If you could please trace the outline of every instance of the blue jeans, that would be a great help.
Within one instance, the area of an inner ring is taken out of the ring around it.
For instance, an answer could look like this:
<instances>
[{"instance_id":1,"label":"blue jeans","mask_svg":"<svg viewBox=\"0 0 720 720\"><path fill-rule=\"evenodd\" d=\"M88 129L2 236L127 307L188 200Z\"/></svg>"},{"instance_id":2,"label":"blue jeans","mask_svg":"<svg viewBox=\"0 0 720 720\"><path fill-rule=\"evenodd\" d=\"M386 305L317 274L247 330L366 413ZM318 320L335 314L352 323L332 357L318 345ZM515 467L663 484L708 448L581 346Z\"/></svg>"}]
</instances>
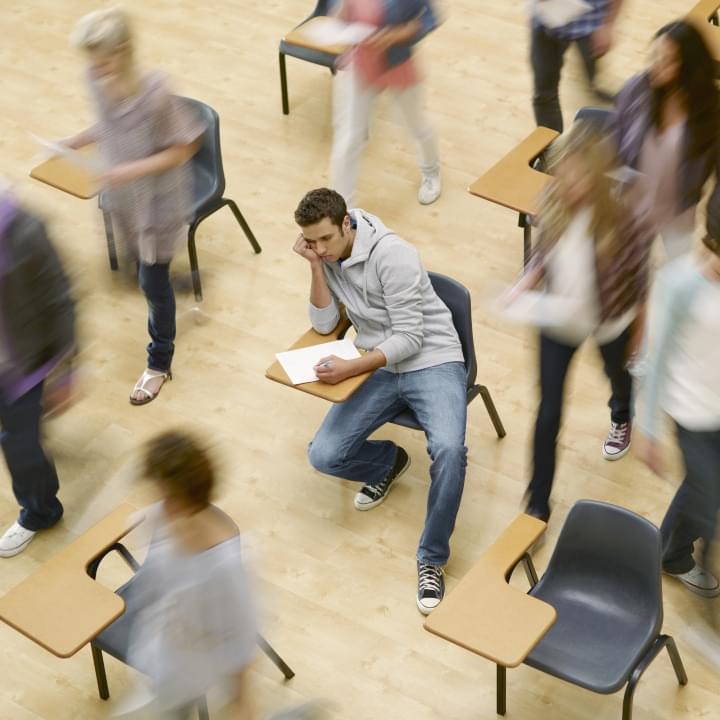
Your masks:
<instances>
[{"instance_id":1,"label":"blue jeans","mask_svg":"<svg viewBox=\"0 0 720 720\"><path fill-rule=\"evenodd\" d=\"M710 551L715 537L718 513L720 509L720 430L710 431L690 431L677 424L677 439L684 461L686 476L669 507L661 527L663 542L663 568L670 573L686 573L696 565L693 556L694 542L703 540L703 555L701 566L708 567Z\"/></svg>"},{"instance_id":2,"label":"blue jeans","mask_svg":"<svg viewBox=\"0 0 720 720\"><path fill-rule=\"evenodd\" d=\"M148 330L151 340L147 347L147 368L164 372L170 371L174 349L174 342L176 334L176 309L175 298L169 275L169 263L161 263L150 265L139 263L139 285L146 298L148 306Z\"/></svg>"},{"instance_id":3,"label":"blue jeans","mask_svg":"<svg viewBox=\"0 0 720 720\"><path fill-rule=\"evenodd\" d=\"M332 406L309 447L308 454L311 465L320 472L349 480L372 484L380 483L393 468L398 448L392 441L367 440L370 434L406 409L411 409L426 434L429 452L432 462L430 469L431 480L424 528L417 552L417 560L436 566L446 565L450 553L449 544L463 492L467 459L465 440L467 407L466 392L466 372L463 362L451 362L416 371L396 374L385 370L377 370L347 402Z\"/></svg>"},{"instance_id":4,"label":"blue jeans","mask_svg":"<svg viewBox=\"0 0 720 720\"><path fill-rule=\"evenodd\" d=\"M7 403L0 392L0 422L2 426L2 448L11 478L14 495L21 508L18 521L24 528L34 531L45 529L55 524L63 515L63 507L57 497L59 486L58 477L54 466L44 452L41 442L41 428L43 383L41 382L14 402Z\"/></svg>"}]
</instances>

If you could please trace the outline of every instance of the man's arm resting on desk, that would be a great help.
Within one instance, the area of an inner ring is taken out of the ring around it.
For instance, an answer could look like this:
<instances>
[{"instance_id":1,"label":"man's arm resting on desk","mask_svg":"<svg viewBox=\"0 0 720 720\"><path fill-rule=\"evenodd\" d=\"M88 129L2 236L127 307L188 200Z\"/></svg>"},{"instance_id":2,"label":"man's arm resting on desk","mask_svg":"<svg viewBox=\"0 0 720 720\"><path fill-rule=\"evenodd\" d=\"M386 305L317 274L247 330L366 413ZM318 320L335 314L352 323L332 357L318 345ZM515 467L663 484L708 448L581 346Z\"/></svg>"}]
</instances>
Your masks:
<instances>
[{"instance_id":1,"label":"man's arm resting on desk","mask_svg":"<svg viewBox=\"0 0 720 720\"><path fill-rule=\"evenodd\" d=\"M355 359L347 360L332 356L323 358L315 368L316 375L321 382L334 385L344 380L367 372L371 372L386 365L386 359L382 351L375 349Z\"/></svg>"}]
</instances>

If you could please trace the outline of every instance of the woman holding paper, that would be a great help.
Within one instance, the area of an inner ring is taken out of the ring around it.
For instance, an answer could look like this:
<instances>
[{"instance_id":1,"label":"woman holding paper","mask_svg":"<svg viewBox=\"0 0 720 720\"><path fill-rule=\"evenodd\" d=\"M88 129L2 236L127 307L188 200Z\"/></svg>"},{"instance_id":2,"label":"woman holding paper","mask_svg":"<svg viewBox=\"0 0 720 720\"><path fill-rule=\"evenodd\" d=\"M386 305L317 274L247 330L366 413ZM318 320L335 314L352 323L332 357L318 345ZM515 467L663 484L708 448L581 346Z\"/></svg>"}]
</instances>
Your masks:
<instances>
[{"instance_id":1,"label":"woman holding paper","mask_svg":"<svg viewBox=\"0 0 720 720\"><path fill-rule=\"evenodd\" d=\"M554 325L548 316L540 333L540 403L534 431L532 477L528 489L527 512L546 520L550 514L549 500L556 465L556 443L560 428L565 382L572 359L580 345L591 335L597 343L612 390L610 399L611 425L602 450L605 460L618 460L629 450L631 434L631 378L626 368L627 360L639 343L642 332L641 312L647 292L649 251L653 235L618 199L610 175L616 164L611 144L586 123L578 122L552 148L548 162L555 179L538 209L539 237L534 256L526 274L514 291L516 295L545 281L546 293L569 310Z\"/></svg>"},{"instance_id":2,"label":"woman holding paper","mask_svg":"<svg viewBox=\"0 0 720 720\"><path fill-rule=\"evenodd\" d=\"M652 47L652 60L647 71L629 80L618 96L612 126L613 133L622 162L641 172L635 191L638 211L645 214L663 241L667 257L671 259L688 252L692 246L696 209L705 183L714 171L717 184L710 200L711 207L720 207L720 172L720 145L718 134L720 123L720 94L714 81L715 63L699 31L688 22L678 21L665 26L657 32Z\"/></svg>"},{"instance_id":3,"label":"woman holding paper","mask_svg":"<svg viewBox=\"0 0 720 720\"><path fill-rule=\"evenodd\" d=\"M139 268L139 284L146 298L149 310L148 329L151 339L147 349L147 366L130 395L130 402L135 405L147 404L157 396L166 380L170 379L175 337L175 299L169 276L169 265L177 246L185 237L192 202L190 169L187 163L198 149L204 128L200 121L188 113L171 93L164 77L156 72L141 73L135 64L132 37L127 17L120 9L114 8L91 13L80 20L73 35L74 44L85 53L88 61L88 84L96 106L98 122L64 143L75 149L96 142L107 170L100 178L104 200L111 215L114 226Z\"/></svg>"},{"instance_id":4,"label":"woman holding paper","mask_svg":"<svg viewBox=\"0 0 720 720\"><path fill-rule=\"evenodd\" d=\"M370 115L375 97L384 90L392 92L406 123L416 140L422 179L417 198L421 204L430 204L438 198L441 192L440 165L434 132L423 113L420 72L412 55L412 46L437 27L438 22L430 0L341 0L334 10L343 21L374 25L379 30L341 59L341 71L336 75L333 100L334 132L329 184L352 206L361 154L368 137Z\"/></svg>"}]
</instances>

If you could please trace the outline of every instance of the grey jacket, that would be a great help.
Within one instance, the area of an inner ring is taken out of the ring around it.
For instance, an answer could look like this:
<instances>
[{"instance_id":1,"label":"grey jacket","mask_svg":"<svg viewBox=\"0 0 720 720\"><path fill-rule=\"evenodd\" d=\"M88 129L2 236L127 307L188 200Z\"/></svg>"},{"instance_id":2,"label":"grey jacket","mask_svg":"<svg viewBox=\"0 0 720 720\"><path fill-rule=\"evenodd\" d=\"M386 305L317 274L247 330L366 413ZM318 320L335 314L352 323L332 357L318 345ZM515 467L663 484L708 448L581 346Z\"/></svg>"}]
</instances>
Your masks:
<instances>
[{"instance_id":1,"label":"grey jacket","mask_svg":"<svg viewBox=\"0 0 720 720\"><path fill-rule=\"evenodd\" d=\"M0 236L0 332L2 332L3 354L12 367L11 377L4 376L5 383L20 380L69 351L75 344L75 312L68 279L64 272L58 256L49 240L43 222L18 209Z\"/></svg>"},{"instance_id":2,"label":"grey jacket","mask_svg":"<svg viewBox=\"0 0 720 720\"><path fill-rule=\"evenodd\" d=\"M650 104L650 96L651 90L647 73L643 73L632 78L626 82L616 99L616 107L611 120L611 128L622 163L637 169L644 140L651 127ZM720 141L714 151L692 159L685 158L682 164L682 178L678 186L681 190L676 210L678 214L699 202L704 185L712 173L715 172L715 185L708 207L720 211ZM687 132L684 141L687 149Z\"/></svg>"},{"instance_id":3,"label":"grey jacket","mask_svg":"<svg viewBox=\"0 0 720 720\"><path fill-rule=\"evenodd\" d=\"M409 372L449 362L464 361L462 349L449 309L436 294L415 248L387 228L380 219L360 209L355 209L349 212L356 225L356 235L350 257L341 262L329 263L324 266L325 276L332 295L331 305L321 309L310 304L310 319L314 330L324 334L330 333L340 320L338 302L344 305L349 319L357 332L356 346L365 350L379 349L387 359L386 369L396 372Z\"/></svg>"}]
</instances>

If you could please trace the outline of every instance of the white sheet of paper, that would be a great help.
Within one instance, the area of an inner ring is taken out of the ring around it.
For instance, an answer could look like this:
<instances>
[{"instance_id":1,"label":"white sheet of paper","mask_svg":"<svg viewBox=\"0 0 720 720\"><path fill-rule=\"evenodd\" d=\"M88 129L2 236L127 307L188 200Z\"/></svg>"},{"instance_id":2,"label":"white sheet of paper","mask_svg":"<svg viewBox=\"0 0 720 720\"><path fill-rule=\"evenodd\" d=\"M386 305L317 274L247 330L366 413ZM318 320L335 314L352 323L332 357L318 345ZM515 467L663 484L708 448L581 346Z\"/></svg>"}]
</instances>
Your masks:
<instances>
[{"instance_id":1,"label":"white sheet of paper","mask_svg":"<svg viewBox=\"0 0 720 720\"><path fill-rule=\"evenodd\" d=\"M495 310L503 319L516 324L522 324L548 328L565 326L570 322L577 309L575 302L564 297L544 292L528 290L521 293L508 305L504 305L499 300L495 306Z\"/></svg>"},{"instance_id":2,"label":"white sheet of paper","mask_svg":"<svg viewBox=\"0 0 720 720\"><path fill-rule=\"evenodd\" d=\"M332 355L348 360L360 357L360 353L350 339L344 339L338 341L334 341L283 352L277 353L276 357L294 385L318 381L314 368L322 358Z\"/></svg>"},{"instance_id":3,"label":"white sheet of paper","mask_svg":"<svg viewBox=\"0 0 720 720\"><path fill-rule=\"evenodd\" d=\"M314 44L323 47L338 45L355 45L361 43L377 31L377 27L366 23L347 23L335 18L327 17L325 18L317 18L306 26L302 26L297 30Z\"/></svg>"},{"instance_id":4,"label":"white sheet of paper","mask_svg":"<svg viewBox=\"0 0 720 720\"><path fill-rule=\"evenodd\" d=\"M47 150L53 155L59 155L64 157L70 162L93 174L99 175L103 172L100 163L85 155L73 149L56 142L43 138L32 133L29 133L35 142Z\"/></svg>"},{"instance_id":5,"label":"white sheet of paper","mask_svg":"<svg viewBox=\"0 0 720 720\"><path fill-rule=\"evenodd\" d=\"M545 27L552 29L564 26L591 10L592 6L583 0L535 0L534 14Z\"/></svg>"}]
</instances>

